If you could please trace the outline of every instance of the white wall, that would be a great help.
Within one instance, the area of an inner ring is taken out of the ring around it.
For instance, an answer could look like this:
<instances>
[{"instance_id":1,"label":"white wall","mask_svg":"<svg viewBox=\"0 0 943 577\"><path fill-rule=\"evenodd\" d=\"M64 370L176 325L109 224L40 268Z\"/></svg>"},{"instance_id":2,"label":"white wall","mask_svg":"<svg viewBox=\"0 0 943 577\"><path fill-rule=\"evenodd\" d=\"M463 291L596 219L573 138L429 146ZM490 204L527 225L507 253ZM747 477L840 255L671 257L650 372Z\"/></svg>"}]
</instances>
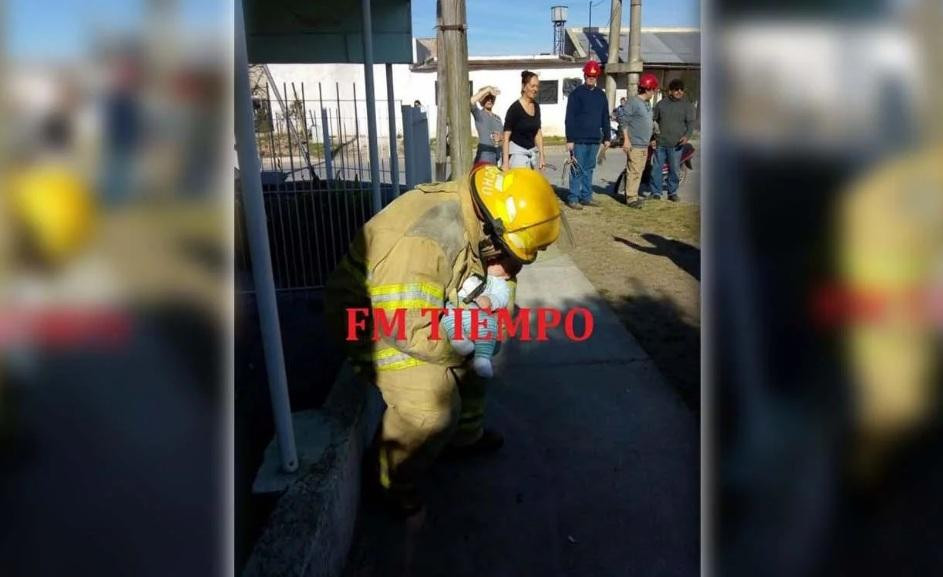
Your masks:
<instances>
[{"instance_id":1,"label":"white wall","mask_svg":"<svg viewBox=\"0 0 943 577\"><path fill-rule=\"evenodd\" d=\"M340 100L353 100L353 86L356 82L358 100L362 101L364 97L364 78L362 65L338 64L306 64L302 65L269 65L272 74L281 91L283 83L295 82L299 92L301 82L305 83L306 96L307 100L317 100L317 82L321 82L325 101L329 100L331 108L335 108L339 84ZM436 127L435 84L437 76L435 72L411 72L408 65L393 65L394 83L394 99L410 104L415 100L420 100L429 115L430 136L434 136ZM566 101L562 94L563 78L581 78L581 66L576 65L566 69L556 68L552 69L530 68L543 80L558 80L558 103L541 105L543 132L545 136L563 136ZM494 111L504 118L507 108L520 96L521 80L521 70L472 70L470 76L475 92L483 86L492 85L502 92L496 101ZM382 138L388 137L388 122L386 108L386 77L384 65L376 65L374 69L375 87L375 98L381 103L377 108L378 120L378 135ZM625 90L618 90L616 101L625 94ZM363 111L363 102L357 108Z\"/></svg>"}]
</instances>

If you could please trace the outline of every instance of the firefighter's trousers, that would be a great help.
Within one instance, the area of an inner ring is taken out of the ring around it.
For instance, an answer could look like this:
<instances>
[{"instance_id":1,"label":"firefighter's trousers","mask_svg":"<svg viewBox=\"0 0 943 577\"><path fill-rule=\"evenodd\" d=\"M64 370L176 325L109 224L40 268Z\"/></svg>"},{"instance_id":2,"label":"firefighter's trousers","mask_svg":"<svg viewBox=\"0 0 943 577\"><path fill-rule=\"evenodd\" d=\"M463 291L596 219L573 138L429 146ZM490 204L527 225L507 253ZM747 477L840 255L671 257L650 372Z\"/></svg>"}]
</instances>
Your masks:
<instances>
[{"instance_id":1,"label":"firefighter's trousers","mask_svg":"<svg viewBox=\"0 0 943 577\"><path fill-rule=\"evenodd\" d=\"M472 371L429 364L423 364L398 370L376 372L376 383L387 406L377 438L379 483L388 489L412 488L417 478L428 469L437 455L447 444L464 445L477 441L482 436L485 398L485 384Z\"/></svg>"}]
</instances>

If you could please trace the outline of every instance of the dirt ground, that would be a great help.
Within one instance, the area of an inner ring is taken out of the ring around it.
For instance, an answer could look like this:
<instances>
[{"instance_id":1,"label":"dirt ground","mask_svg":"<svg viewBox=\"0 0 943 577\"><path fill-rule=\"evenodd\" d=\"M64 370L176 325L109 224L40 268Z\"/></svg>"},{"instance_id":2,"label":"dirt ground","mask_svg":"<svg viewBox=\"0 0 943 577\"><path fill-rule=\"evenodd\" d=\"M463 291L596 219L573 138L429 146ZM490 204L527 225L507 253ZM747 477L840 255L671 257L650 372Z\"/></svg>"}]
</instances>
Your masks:
<instances>
[{"instance_id":1,"label":"dirt ground","mask_svg":"<svg viewBox=\"0 0 943 577\"><path fill-rule=\"evenodd\" d=\"M629 208L620 200L603 194L594 194L595 199L603 206L579 211L564 208L575 242L569 252L571 257L663 372L674 384L687 405L695 411L699 411L700 349L700 235L699 206L683 202L647 201L641 209Z\"/></svg>"}]
</instances>

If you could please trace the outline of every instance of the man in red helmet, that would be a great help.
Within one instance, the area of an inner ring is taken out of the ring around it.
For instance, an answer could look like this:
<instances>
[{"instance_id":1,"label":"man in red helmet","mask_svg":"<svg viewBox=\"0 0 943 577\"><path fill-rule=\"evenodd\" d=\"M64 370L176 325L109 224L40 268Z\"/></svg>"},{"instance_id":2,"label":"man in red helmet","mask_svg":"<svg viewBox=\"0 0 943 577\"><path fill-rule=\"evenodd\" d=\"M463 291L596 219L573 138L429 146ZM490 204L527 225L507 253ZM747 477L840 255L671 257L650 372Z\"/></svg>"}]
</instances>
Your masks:
<instances>
[{"instance_id":1,"label":"man in red helmet","mask_svg":"<svg viewBox=\"0 0 943 577\"><path fill-rule=\"evenodd\" d=\"M627 103L620 127L623 137L623 147L627 156L627 173L625 194L627 206L640 207L639 189L647 158L648 147L652 146L653 126L653 113L651 101L658 89L658 80L652 73L644 73L639 77L638 88L638 94L631 97Z\"/></svg>"},{"instance_id":2,"label":"man in red helmet","mask_svg":"<svg viewBox=\"0 0 943 577\"><path fill-rule=\"evenodd\" d=\"M600 143L608 144L610 136L608 102L604 91L596 85L602 71L599 62L590 59L584 66L584 83L572 91L568 98L565 120L567 151L581 168L571 172L570 183L570 190L567 200L567 206L575 210L582 210L583 206L600 206L592 198L592 178Z\"/></svg>"}]
</instances>

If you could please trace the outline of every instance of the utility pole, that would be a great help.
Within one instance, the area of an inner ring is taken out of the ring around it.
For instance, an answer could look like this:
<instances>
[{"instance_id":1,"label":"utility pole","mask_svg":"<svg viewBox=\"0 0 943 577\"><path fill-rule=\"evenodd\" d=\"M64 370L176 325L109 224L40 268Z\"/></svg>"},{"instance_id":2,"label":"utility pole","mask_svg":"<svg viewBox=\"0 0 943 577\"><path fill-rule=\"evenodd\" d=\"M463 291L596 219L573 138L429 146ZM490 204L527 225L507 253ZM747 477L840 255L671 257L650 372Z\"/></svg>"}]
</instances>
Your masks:
<instances>
[{"instance_id":1,"label":"utility pole","mask_svg":"<svg viewBox=\"0 0 943 577\"><path fill-rule=\"evenodd\" d=\"M637 94L637 90L639 75L643 69L643 64L641 60L641 6L642 0L631 0L630 17L629 52L629 61L630 71L628 79L628 95L630 98Z\"/></svg>"},{"instance_id":2,"label":"utility pole","mask_svg":"<svg viewBox=\"0 0 943 577\"><path fill-rule=\"evenodd\" d=\"M442 23L442 0L438 0L437 5L436 59L437 67L436 100L437 116L435 162L435 180L444 181L446 177L447 133L448 124L447 117L446 80L445 76L446 62L446 53Z\"/></svg>"},{"instance_id":3,"label":"utility pole","mask_svg":"<svg viewBox=\"0 0 943 577\"><path fill-rule=\"evenodd\" d=\"M622 5L622 0L611 0L611 11L609 25L609 32L608 43L609 47L607 63L611 64L615 64L619 62L619 57L621 41ZM605 87L608 103L608 112L615 108L617 84L616 78L616 74L607 72L606 76Z\"/></svg>"},{"instance_id":4,"label":"utility pole","mask_svg":"<svg viewBox=\"0 0 943 577\"><path fill-rule=\"evenodd\" d=\"M440 0L442 8L442 23L440 27L445 42L447 93L447 103L448 107L451 172L452 179L457 179L471 168L472 155L470 146L471 134L469 80L467 54L467 41L466 8L465 0Z\"/></svg>"}]
</instances>

